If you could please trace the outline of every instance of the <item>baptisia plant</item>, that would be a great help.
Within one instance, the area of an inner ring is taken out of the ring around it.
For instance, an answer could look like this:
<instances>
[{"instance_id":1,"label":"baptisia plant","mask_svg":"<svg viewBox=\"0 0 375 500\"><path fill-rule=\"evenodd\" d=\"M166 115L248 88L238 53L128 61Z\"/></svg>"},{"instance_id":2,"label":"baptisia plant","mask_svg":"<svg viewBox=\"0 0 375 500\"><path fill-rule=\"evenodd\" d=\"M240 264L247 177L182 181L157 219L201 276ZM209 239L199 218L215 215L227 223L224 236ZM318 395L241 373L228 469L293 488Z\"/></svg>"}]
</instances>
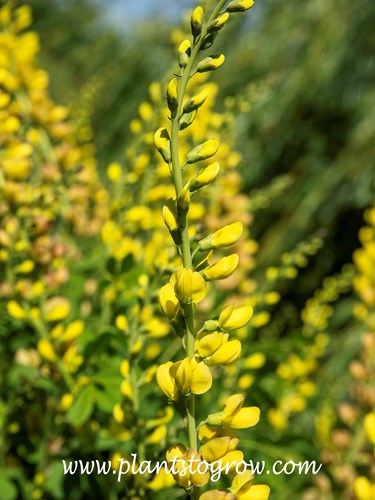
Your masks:
<instances>
[{"instance_id":1,"label":"baptisia plant","mask_svg":"<svg viewBox=\"0 0 375 500\"><path fill-rule=\"evenodd\" d=\"M231 333L247 324L252 317L252 308L248 306L236 307L234 303L226 306L216 319L206 319L201 327L197 325L199 305L210 292L210 282L227 279L235 272L239 262L239 255L235 253L222 254L240 239L243 229L241 222L235 221L204 237L200 237L199 228L189 225L189 211L192 199L199 196L199 191L209 184L213 183L220 173L220 164L209 161L219 150L220 144L218 138L210 138L195 146L186 154L181 146L181 132L193 123L198 113L204 113L205 102L209 95L208 88L204 88L191 97L187 97L187 87L196 74L209 72L217 69L225 62L224 54L203 56L202 52L212 47L219 32L233 14L248 10L253 4L253 0L220 0L210 14L205 12L200 5L193 11L191 18L192 40L183 40L178 49L179 73L168 84L166 95L171 126L159 128L155 134L155 144L162 158L169 168L173 181L175 195L166 201L162 216L180 256L180 264L160 291L160 305L176 333L181 339L185 354L181 359L165 362L157 368L157 380L160 388L184 418L187 429L187 447L182 443L177 443L170 447L167 453L167 462L177 461L180 467L174 470L174 478L192 499L267 499L269 494L268 485L253 485L252 471L239 467L244 457L238 448L239 440L235 434L236 430L250 428L258 423L260 412L258 408L244 406L245 395L235 394L225 399L222 411L209 415L198 427L196 417L196 405L198 397L211 390L214 384L212 368L234 364L241 354L241 342ZM211 466L219 464L226 473L234 476L230 487L227 491L209 488ZM188 463L194 463L195 467L185 470Z\"/></svg>"}]
</instances>

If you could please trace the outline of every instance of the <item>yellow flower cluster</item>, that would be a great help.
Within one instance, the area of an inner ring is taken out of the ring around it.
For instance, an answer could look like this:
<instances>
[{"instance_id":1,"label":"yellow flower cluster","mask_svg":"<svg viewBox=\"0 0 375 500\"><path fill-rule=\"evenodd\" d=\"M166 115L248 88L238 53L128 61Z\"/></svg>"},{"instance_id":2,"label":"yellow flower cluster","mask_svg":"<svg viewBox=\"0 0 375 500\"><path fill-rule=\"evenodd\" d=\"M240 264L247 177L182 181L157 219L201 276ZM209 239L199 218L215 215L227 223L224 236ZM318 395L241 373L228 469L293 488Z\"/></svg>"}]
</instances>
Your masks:
<instances>
[{"instance_id":1,"label":"yellow flower cluster","mask_svg":"<svg viewBox=\"0 0 375 500\"><path fill-rule=\"evenodd\" d=\"M181 263L171 275L168 283L162 287L159 296L161 307L185 347L185 357L175 362L168 361L160 365L157 371L157 379L159 386L180 412L186 415L188 439L188 448L180 443L171 447L167 453L167 460L179 459L182 467L191 459L201 462L229 464L228 472L234 472L236 464L243 460L243 453L235 449L240 441L232 436L232 430L249 428L259 421L259 408L243 408L244 396L236 394L226 399L222 412L208 416L197 431L196 420L196 396L208 392L214 382L210 366L224 366L234 363L240 355L241 343L238 339L230 340L228 332L243 327L252 318L251 306L236 307L229 305L222 310L217 320L211 319L205 320L199 330L197 323L198 304L205 299L210 281L224 280L232 276L239 263L239 256L236 252L223 256L216 256L217 249L232 247L240 239L243 229L241 221L232 221L228 224L203 237L195 229L190 212L193 198L207 185L215 182L220 170L218 162L211 163L207 162L218 152L220 145L216 137L193 136L200 144L183 147L180 138L181 131L194 126L195 119L205 113L203 109L209 97L209 88L202 89L191 97L186 98L187 87L195 74L208 72L218 68L224 63L224 55L211 56L198 60L200 52L212 45L219 31L227 21L230 13L248 9L254 2L236 1L232 2L220 1L210 15L205 14L201 6L193 11L191 18L192 43L188 40L183 40L178 47L179 76L171 80L167 87L167 102L171 125L157 129L154 137L155 145L163 162L172 176L175 193L169 198L162 211L165 224L178 251ZM202 494L199 498L256 498L247 494L253 490L251 474L236 479L229 492L212 490ZM210 475L206 468L201 474L198 470L185 475L178 470L173 477L194 498L198 498L200 489L209 482ZM258 486L262 498L268 498L269 487ZM203 168L195 170L195 163L204 162ZM198 437L202 444L198 451Z\"/></svg>"}]
</instances>

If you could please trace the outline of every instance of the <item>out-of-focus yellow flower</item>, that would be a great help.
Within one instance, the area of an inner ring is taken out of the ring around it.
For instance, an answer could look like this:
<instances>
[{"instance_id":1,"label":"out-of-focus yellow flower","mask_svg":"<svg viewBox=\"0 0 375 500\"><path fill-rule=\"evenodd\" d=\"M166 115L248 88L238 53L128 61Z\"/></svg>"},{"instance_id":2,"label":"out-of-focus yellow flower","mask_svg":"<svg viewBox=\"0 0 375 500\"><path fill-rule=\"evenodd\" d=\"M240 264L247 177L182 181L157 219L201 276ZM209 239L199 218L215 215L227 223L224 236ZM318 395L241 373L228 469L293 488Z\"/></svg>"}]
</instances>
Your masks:
<instances>
[{"instance_id":1,"label":"out-of-focus yellow flower","mask_svg":"<svg viewBox=\"0 0 375 500\"><path fill-rule=\"evenodd\" d=\"M38 341L37 347L38 351L42 357L48 361L53 362L55 362L57 358L56 355L54 348L51 342L47 339L42 339Z\"/></svg>"},{"instance_id":2,"label":"out-of-focus yellow flower","mask_svg":"<svg viewBox=\"0 0 375 500\"><path fill-rule=\"evenodd\" d=\"M68 317L71 311L71 306L69 301L64 297L53 297L46 302L45 309L45 319L51 322L64 320L67 316Z\"/></svg>"},{"instance_id":3,"label":"out-of-focus yellow flower","mask_svg":"<svg viewBox=\"0 0 375 500\"><path fill-rule=\"evenodd\" d=\"M7 307L7 308L9 315L16 319L22 319L26 318L26 312L16 301L12 300L8 302Z\"/></svg>"},{"instance_id":4,"label":"out-of-focus yellow flower","mask_svg":"<svg viewBox=\"0 0 375 500\"><path fill-rule=\"evenodd\" d=\"M373 500L375 493L375 484L371 483L365 476L360 476L355 479L353 487L355 495L357 500Z\"/></svg>"},{"instance_id":5,"label":"out-of-focus yellow flower","mask_svg":"<svg viewBox=\"0 0 375 500\"><path fill-rule=\"evenodd\" d=\"M374 446L375 444L375 412L371 412L366 415L364 419L364 428L367 436L370 441Z\"/></svg>"}]
</instances>

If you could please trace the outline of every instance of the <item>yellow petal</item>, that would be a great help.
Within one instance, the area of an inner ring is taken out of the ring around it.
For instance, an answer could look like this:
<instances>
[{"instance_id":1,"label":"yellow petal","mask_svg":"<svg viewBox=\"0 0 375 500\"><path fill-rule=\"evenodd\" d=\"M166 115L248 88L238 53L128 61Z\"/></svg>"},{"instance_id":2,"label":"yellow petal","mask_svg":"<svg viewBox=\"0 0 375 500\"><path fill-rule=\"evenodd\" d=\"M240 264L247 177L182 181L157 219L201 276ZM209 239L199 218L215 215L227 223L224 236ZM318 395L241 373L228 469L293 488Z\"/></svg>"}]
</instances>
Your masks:
<instances>
[{"instance_id":1,"label":"yellow petal","mask_svg":"<svg viewBox=\"0 0 375 500\"><path fill-rule=\"evenodd\" d=\"M223 407L223 412L226 418L231 416L243 406L243 404L245 397L243 394L234 394L226 399L224 402Z\"/></svg>"},{"instance_id":2,"label":"yellow petal","mask_svg":"<svg viewBox=\"0 0 375 500\"><path fill-rule=\"evenodd\" d=\"M176 385L170 374L170 369L173 365L173 363L169 361L159 366L157 372L157 381L159 386L164 393L169 399L174 400L178 400L178 394Z\"/></svg>"},{"instance_id":3,"label":"yellow petal","mask_svg":"<svg viewBox=\"0 0 375 500\"><path fill-rule=\"evenodd\" d=\"M204 276L208 280L215 280L224 279L230 276L234 272L237 267L239 262L239 258L237 254L231 254L230 256L224 257L220 259L214 264L203 271Z\"/></svg>"},{"instance_id":4,"label":"yellow petal","mask_svg":"<svg viewBox=\"0 0 375 500\"><path fill-rule=\"evenodd\" d=\"M239 500L268 500L270 492L270 488L266 485L253 485L250 489L243 494L240 493L235 497Z\"/></svg>"},{"instance_id":5,"label":"yellow petal","mask_svg":"<svg viewBox=\"0 0 375 500\"><path fill-rule=\"evenodd\" d=\"M231 438L228 435L223 437L215 438L202 445L200 449L200 452L205 460L210 463L214 462L222 457L227 453L230 443Z\"/></svg>"},{"instance_id":6,"label":"yellow petal","mask_svg":"<svg viewBox=\"0 0 375 500\"><path fill-rule=\"evenodd\" d=\"M200 338L196 340L197 349L200 356L204 358L204 357L211 356L221 345L223 341L223 333L214 332L205 335Z\"/></svg>"},{"instance_id":7,"label":"yellow petal","mask_svg":"<svg viewBox=\"0 0 375 500\"><path fill-rule=\"evenodd\" d=\"M181 393L186 395L186 394L190 393L190 389L192 378L192 369L190 357L186 357L179 365L178 370L177 368L176 374L175 381L178 388Z\"/></svg>"},{"instance_id":8,"label":"yellow petal","mask_svg":"<svg viewBox=\"0 0 375 500\"><path fill-rule=\"evenodd\" d=\"M229 317L221 316L225 310L220 314L219 319L219 324L223 329L230 330L235 330L241 328L247 324L250 320L253 314L253 310L251 306L244 306L237 308L233 309Z\"/></svg>"},{"instance_id":9,"label":"yellow petal","mask_svg":"<svg viewBox=\"0 0 375 500\"><path fill-rule=\"evenodd\" d=\"M228 426L233 429L245 429L251 427L255 425L259 422L260 416L260 412L259 408L255 407L243 407L238 411L231 417L224 420L224 424Z\"/></svg>"},{"instance_id":10,"label":"yellow petal","mask_svg":"<svg viewBox=\"0 0 375 500\"><path fill-rule=\"evenodd\" d=\"M192 302L197 303L201 301L206 297L207 291L207 285L203 277L197 272L193 272L192 275L191 283L192 287L191 298Z\"/></svg>"},{"instance_id":11,"label":"yellow petal","mask_svg":"<svg viewBox=\"0 0 375 500\"><path fill-rule=\"evenodd\" d=\"M221 365L225 366L234 362L239 358L241 351L241 342L238 340L235 340L222 344L219 348L207 361L209 365Z\"/></svg>"},{"instance_id":12,"label":"yellow petal","mask_svg":"<svg viewBox=\"0 0 375 500\"><path fill-rule=\"evenodd\" d=\"M193 367L191 383L191 392L198 395L207 392L211 388L212 384L212 375L210 369L206 366L204 362L199 362Z\"/></svg>"}]
</instances>

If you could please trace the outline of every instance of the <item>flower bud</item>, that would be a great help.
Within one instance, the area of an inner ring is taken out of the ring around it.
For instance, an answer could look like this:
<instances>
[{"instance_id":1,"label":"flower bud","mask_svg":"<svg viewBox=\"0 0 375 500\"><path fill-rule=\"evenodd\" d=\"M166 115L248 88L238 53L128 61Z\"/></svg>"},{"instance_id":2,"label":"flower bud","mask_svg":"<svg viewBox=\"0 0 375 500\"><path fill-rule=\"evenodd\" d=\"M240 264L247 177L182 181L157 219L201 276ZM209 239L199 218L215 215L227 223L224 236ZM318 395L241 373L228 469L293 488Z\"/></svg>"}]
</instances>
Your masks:
<instances>
[{"instance_id":1,"label":"flower bud","mask_svg":"<svg viewBox=\"0 0 375 500\"><path fill-rule=\"evenodd\" d=\"M174 292L174 286L170 283L168 283L160 289L159 298L160 305L164 313L170 321L174 321L181 310L181 305L180 307L179 301Z\"/></svg>"},{"instance_id":2,"label":"flower bud","mask_svg":"<svg viewBox=\"0 0 375 500\"><path fill-rule=\"evenodd\" d=\"M219 67L223 65L225 60L225 56L223 54L219 54L221 55L207 57L201 61L200 62L197 67L197 71L201 73L218 69Z\"/></svg>"},{"instance_id":3,"label":"flower bud","mask_svg":"<svg viewBox=\"0 0 375 500\"><path fill-rule=\"evenodd\" d=\"M205 89L195 95L185 103L183 109L184 113L189 113L196 110L201 106L203 105L207 98L209 93L207 89Z\"/></svg>"},{"instance_id":4,"label":"flower bud","mask_svg":"<svg viewBox=\"0 0 375 500\"><path fill-rule=\"evenodd\" d=\"M229 18L229 14L230 13L226 12L217 17L217 18L210 23L208 27L208 32L213 31L218 31L222 28Z\"/></svg>"},{"instance_id":5,"label":"flower bud","mask_svg":"<svg viewBox=\"0 0 375 500\"><path fill-rule=\"evenodd\" d=\"M199 246L200 250L205 251L216 248L222 248L227 247L232 245L238 241L242 234L243 228L242 223L236 222L222 228L214 233L211 234L199 242Z\"/></svg>"},{"instance_id":6,"label":"flower bud","mask_svg":"<svg viewBox=\"0 0 375 500\"><path fill-rule=\"evenodd\" d=\"M180 45L178 49L178 56L179 66L182 68L186 67L187 64L191 53L191 44L189 40L184 40Z\"/></svg>"},{"instance_id":7,"label":"flower bud","mask_svg":"<svg viewBox=\"0 0 375 500\"><path fill-rule=\"evenodd\" d=\"M201 6L197 6L194 10L191 17L191 28L194 39L195 38L200 35L200 34L202 30L203 14L203 10Z\"/></svg>"},{"instance_id":8,"label":"flower bud","mask_svg":"<svg viewBox=\"0 0 375 500\"><path fill-rule=\"evenodd\" d=\"M224 279L230 276L234 272L237 267L239 262L239 258L237 254L231 254L230 256L224 257L220 259L214 264L203 271L204 277L208 280L215 280Z\"/></svg>"},{"instance_id":9,"label":"flower bud","mask_svg":"<svg viewBox=\"0 0 375 500\"><path fill-rule=\"evenodd\" d=\"M226 9L227 11L232 13L237 12L243 12L251 8L254 4L254 0L232 0L228 5Z\"/></svg>"},{"instance_id":10,"label":"flower bud","mask_svg":"<svg viewBox=\"0 0 375 500\"><path fill-rule=\"evenodd\" d=\"M211 139L196 147L188 153L186 159L186 163L191 164L203 160L205 160L215 155L219 147L219 141L215 139Z\"/></svg>"},{"instance_id":11,"label":"flower bud","mask_svg":"<svg viewBox=\"0 0 375 500\"><path fill-rule=\"evenodd\" d=\"M179 194L177 200L177 208L179 213L186 213L189 208L190 202L190 183L188 182L183 188Z\"/></svg>"},{"instance_id":12,"label":"flower bud","mask_svg":"<svg viewBox=\"0 0 375 500\"><path fill-rule=\"evenodd\" d=\"M212 182L217 176L219 172L220 167L218 162L214 162L199 172L197 176L191 181L190 186L190 191L194 191Z\"/></svg>"},{"instance_id":13,"label":"flower bud","mask_svg":"<svg viewBox=\"0 0 375 500\"><path fill-rule=\"evenodd\" d=\"M167 227L170 232L174 232L179 230L178 216L177 212L177 208L175 200L173 198L169 198L166 203L163 207L162 212L163 219Z\"/></svg>"},{"instance_id":14,"label":"flower bud","mask_svg":"<svg viewBox=\"0 0 375 500\"><path fill-rule=\"evenodd\" d=\"M170 82L167 88L167 97L168 107L172 114L175 112L178 106L178 96L177 94L178 82L177 78L173 78Z\"/></svg>"},{"instance_id":15,"label":"flower bud","mask_svg":"<svg viewBox=\"0 0 375 500\"><path fill-rule=\"evenodd\" d=\"M207 286L205 281L201 275L197 272L193 272L190 268L182 268L172 275L171 281L174 282L174 290L176 295L181 302L185 304L192 302L196 303L201 301L205 298L207 291Z\"/></svg>"},{"instance_id":16,"label":"flower bud","mask_svg":"<svg viewBox=\"0 0 375 500\"><path fill-rule=\"evenodd\" d=\"M167 129L163 127L158 129L155 133L154 138L154 143L160 154L166 163L169 163L171 159L170 144L170 138Z\"/></svg>"},{"instance_id":17,"label":"flower bud","mask_svg":"<svg viewBox=\"0 0 375 500\"><path fill-rule=\"evenodd\" d=\"M180 130L183 130L189 127L193 122L194 121L197 114L197 111L193 111L192 113L184 113L180 120Z\"/></svg>"}]
</instances>

